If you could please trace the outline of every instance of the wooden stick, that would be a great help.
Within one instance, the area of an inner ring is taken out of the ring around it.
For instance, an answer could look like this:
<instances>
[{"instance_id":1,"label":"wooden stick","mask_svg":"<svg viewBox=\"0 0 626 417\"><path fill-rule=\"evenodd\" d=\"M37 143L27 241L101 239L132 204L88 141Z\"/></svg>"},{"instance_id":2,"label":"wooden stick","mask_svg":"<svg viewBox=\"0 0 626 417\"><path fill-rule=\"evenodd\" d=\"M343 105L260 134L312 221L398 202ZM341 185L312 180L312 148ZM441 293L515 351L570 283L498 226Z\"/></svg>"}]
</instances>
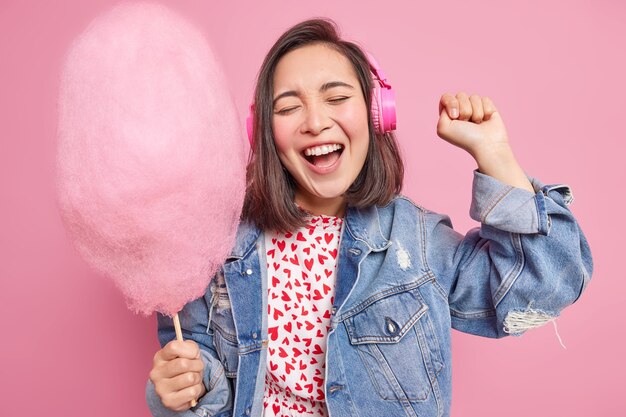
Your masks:
<instances>
[{"instance_id":1,"label":"wooden stick","mask_svg":"<svg viewBox=\"0 0 626 417\"><path fill-rule=\"evenodd\" d=\"M177 313L176 313L173 319L175 328L176 338L179 342L184 340L182 334L179 317ZM191 401L191 407L195 407L197 405L197 401L193 398Z\"/></svg>"},{"instance_id":2,"label":"wooden stick","mask_svg":"<svg viewBox=\"0 0 626 417\"><path fill-rule=\"evenodd\" d=\"M183 338L180 323L179 317L177 313L176 313L173 319L174 323L175 331L177 340L179 341L183 341Z\"/></svg>"}]
</instances>

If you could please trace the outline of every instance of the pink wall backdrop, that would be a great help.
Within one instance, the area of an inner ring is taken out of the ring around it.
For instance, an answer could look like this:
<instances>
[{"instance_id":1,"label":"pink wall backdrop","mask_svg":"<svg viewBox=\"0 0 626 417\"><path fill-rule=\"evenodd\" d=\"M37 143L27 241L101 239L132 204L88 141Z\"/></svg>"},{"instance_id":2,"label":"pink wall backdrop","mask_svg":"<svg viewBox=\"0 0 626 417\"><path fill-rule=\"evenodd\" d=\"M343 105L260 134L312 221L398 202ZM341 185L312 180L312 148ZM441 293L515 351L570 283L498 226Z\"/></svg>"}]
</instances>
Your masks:
<instances>
[{"instance_id":1,"label":"pink wall backdrop","mask_svg":"<svg viewBox=\"0 0 626 417\"><path fill-rule=\"evenodd\" d=\"M304 18L323 15L337 20L346 37L358 41L378 58L398 93L398 131L407 165L405 193L430 209L450 214L458 230L464 231L476 225L468 218L472 164L470 156L438 139L435 130L439 95L459 91L490 96L503 116L517 156L526 171L547 183L565 182L572 186L576 199L572 207L591 244L596 264L594 278L584 296L558 319L558 330L567 349L561 347L551 324L518 337L491 341L454 332L454 388L452 416L565 416L626 416L623 306L626 288L622 258L625 163L624 127L626 6L619 0L534 0L513 2L452 0L445 2L405 1L317 1L212 2L194 1L166 2L169 6L201 27L221 56L243 121L256 74L265 52L283 30ZM54 168L57 85L62 56L71 42L95 16L109 9L116 2L68 0L57 2L2 0L0 6L0 311L4 330L0 340L0 413L4 416L150 416L144 400L144 387L157 345L155 319L132 315L113 283L89 270L67 239L55 203Z\"/></svg>"}]
</instances>

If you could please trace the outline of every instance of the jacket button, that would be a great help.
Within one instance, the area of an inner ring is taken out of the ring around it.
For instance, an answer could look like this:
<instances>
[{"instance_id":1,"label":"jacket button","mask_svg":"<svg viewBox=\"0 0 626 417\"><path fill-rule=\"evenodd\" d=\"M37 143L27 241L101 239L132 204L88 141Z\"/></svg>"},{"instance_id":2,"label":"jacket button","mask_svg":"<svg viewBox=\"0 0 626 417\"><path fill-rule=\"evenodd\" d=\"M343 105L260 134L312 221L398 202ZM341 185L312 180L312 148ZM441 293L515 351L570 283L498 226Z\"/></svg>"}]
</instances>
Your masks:
<instances>
[{"instance_id":1,"label":"jacket button","mask_svg":"<svg viewBox=\"0 0 626 417\"><path fill-rule=\"evenodd\" d=\"M246 272L247 275L251 275L253 273L252 269L247 269Z\"/></svg>"},{"instance_id":2,"label":"jacket button","mask_svg":"<svg viewBox=\"0 0 626 417\"><path fill-rule=\"evenodd\" d=\"M387 333L393 336L395 336L398 332L398 327L396 323L389 317L385 317L386 327Z\"/></svg>"},{"instance_id":3,"label":"jacket button","mask_svg":"<svg viewBox=\"0 0 626 417\"><path fill-rule=\"evenodd\" d=\"M258 336L257 332L253 332L252 334L252 338L255 339L257 339Z\"/></svg>"}]
</instances>

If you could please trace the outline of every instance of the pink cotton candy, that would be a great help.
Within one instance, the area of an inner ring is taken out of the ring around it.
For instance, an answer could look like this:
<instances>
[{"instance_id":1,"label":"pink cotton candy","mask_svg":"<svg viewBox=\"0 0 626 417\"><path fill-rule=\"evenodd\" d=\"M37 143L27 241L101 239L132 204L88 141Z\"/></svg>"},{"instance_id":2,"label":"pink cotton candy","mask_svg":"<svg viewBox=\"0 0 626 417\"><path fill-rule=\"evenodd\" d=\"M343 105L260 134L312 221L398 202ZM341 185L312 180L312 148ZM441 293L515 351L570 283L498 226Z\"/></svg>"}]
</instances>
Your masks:
<instances>
[{"instance_id":1,"label":"pink cotton candy","mask_svg":"<svg viewBox=\"0 0 626 417\"><path fill-rule=\"evenodd\" d=\"M183 19L161 5L132 3L119 6L94 21L72 45L67 55L62 75L59 103L58 187L59 203L64 222L76 247L89 264L112 279L126 296L131 310L148 315L156 311L172 316L188 302L204 294L211 279L232 248L241 210L245 185L244 136L224 75L204 36Z\"/></svg>"}]
</instances>

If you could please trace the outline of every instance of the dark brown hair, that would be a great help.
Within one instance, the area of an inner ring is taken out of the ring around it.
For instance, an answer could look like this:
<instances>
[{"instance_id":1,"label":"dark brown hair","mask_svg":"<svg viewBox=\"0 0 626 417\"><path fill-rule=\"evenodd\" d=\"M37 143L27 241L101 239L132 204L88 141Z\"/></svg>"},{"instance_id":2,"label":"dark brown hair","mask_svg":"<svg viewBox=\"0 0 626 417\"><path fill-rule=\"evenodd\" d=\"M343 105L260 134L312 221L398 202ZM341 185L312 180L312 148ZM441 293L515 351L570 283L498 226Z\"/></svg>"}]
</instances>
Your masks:
<instances>
[{"instance_id":1,"label":"dark brown hair","mask_svg":"<svg viewBox=\"0 0 626 417\"><path fill-rule=\"evenodd\" d=\"M241 218L251 222L263 230L291 231L305 224L305 213L294 204L296 181L282 165L275 146L272 128L273 106L273 77L278 62L287 53L297 48L315 43L322 43L331 47L348 59L356 72L368 109L371 109L372 76L366 56L358 45L341 39L336 24L330 19L310 19L302 22L292 27L282 34L267 54L259 71L255 90L253 130L254 142L247 168L247 189ZM370 133L368 151L363 168L353 183L345 193L345 197L348 204L359 207L366 207L374 205L385 205L401 190L404 171L402 160L393 133L380 134L375 131L370 111L368 113L368 121Z\"/></svg>"}]
</instances>

